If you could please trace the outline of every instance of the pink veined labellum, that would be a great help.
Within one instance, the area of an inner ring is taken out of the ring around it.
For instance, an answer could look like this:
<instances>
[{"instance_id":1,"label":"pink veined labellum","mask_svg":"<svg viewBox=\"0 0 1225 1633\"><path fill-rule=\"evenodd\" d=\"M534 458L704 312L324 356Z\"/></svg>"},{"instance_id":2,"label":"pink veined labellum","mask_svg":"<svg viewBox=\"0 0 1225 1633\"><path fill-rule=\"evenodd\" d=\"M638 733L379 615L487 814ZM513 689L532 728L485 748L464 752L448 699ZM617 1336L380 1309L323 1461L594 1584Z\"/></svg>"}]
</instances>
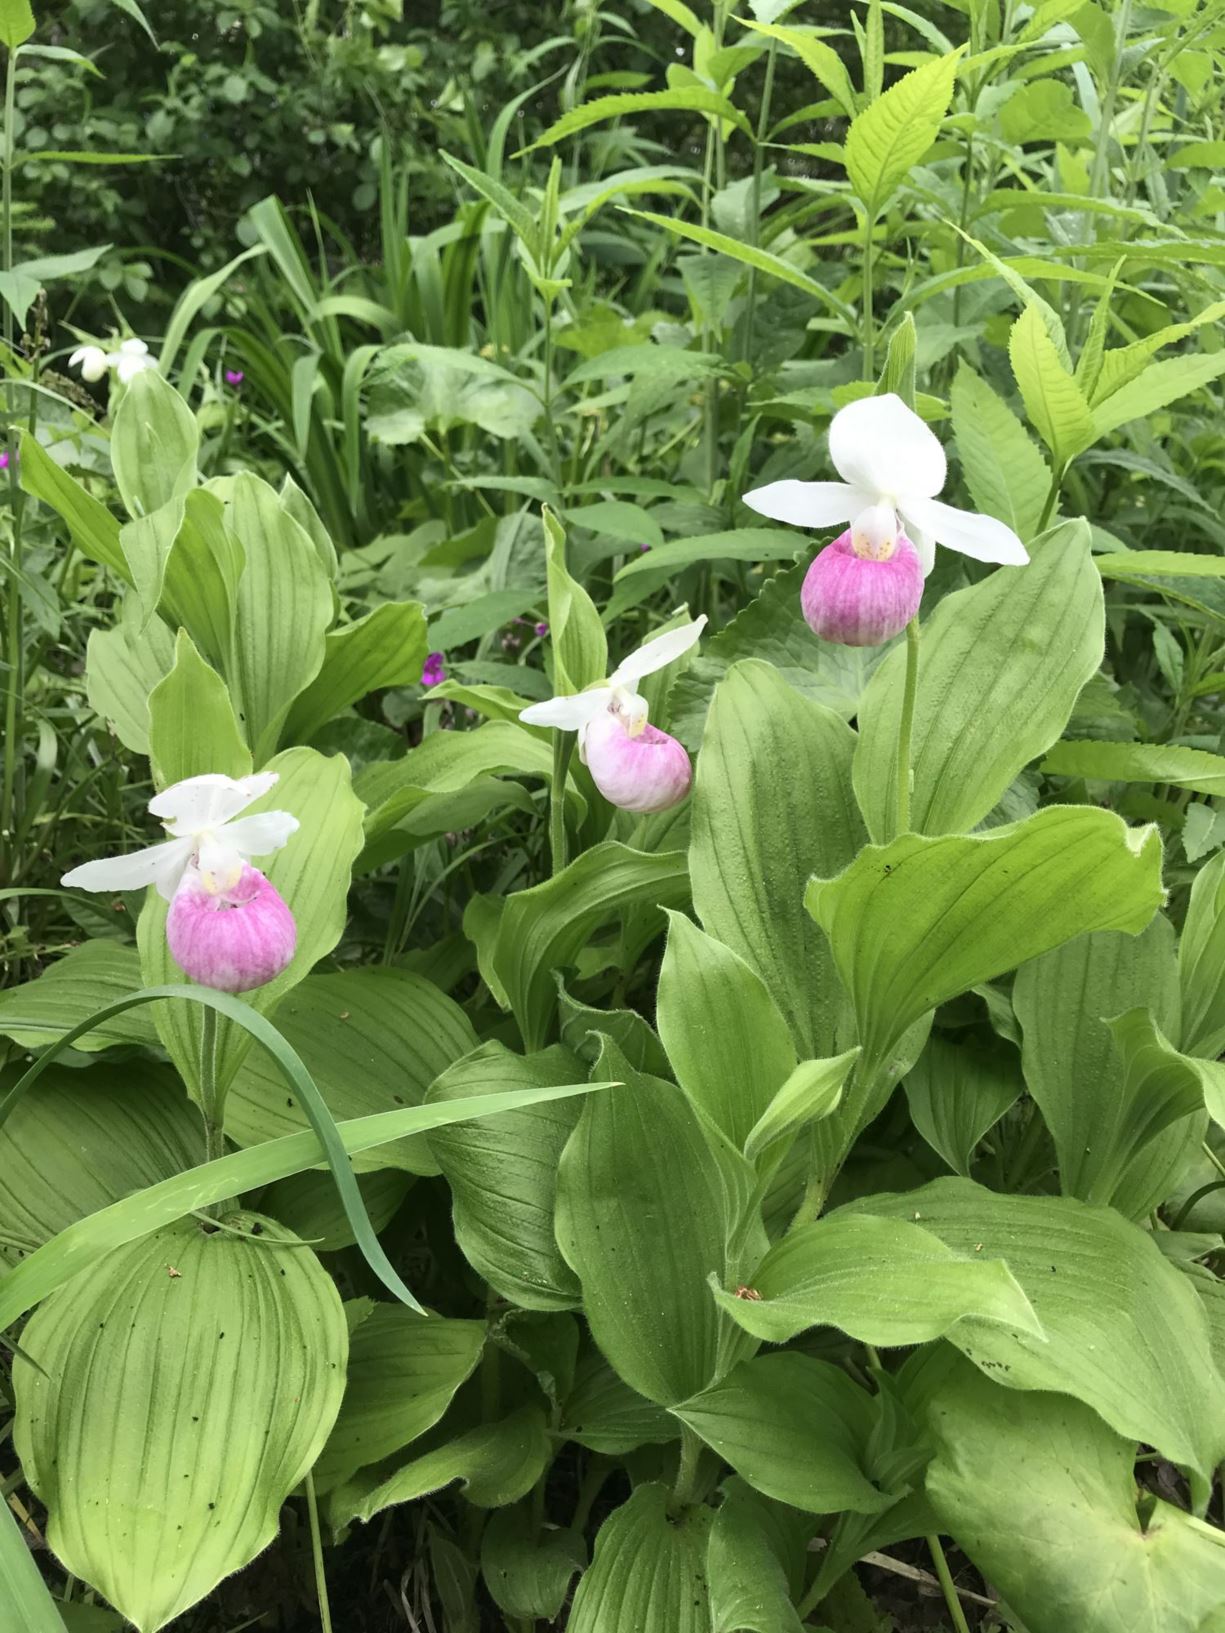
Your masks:
<instances>
[{"instance_id":1,"label":"pink veined labellum","mask_svg":"<svg viewBox=\"0 0 1225 1633\"><path fill-rule=\"evenodd\" d=\"M296 925L290 909L264 874L245 863L233 884L210 890L195 866L187 869L171 903L166 926L167 942L172 955L188 976L203 985L233 994L248 991L270 982L290 964L296 947Z\"/></svg>"},{"instance_id":2,"label":"pink veined labellum","mask_svg":"<svg viewBox=\"0 0 1225 1633\"><path fill-rule=\"evenodd\" d=\"M808 569L801 591L801 607L807 624L820 638L851 646L877 646L898 635L918 612L925 583L922 564L913 543L899 530L892 541L874 548L860 539L854 528L844 532L818 554Z\"/></svg>"},{"instance_id":3,"label":"pink veined labellum","mask_svg":"<svg viewBox=\"0 0 1225 1633\"><path fill-rule=\"evenodd\" d=\"M576 694L562 695L523 710L519 718L526 724L577 732L580 755L602 796L617 807L640 815L668 809L687 796L692 782L692 768L687 751L675 738L648 723L648 701L638 692L638 683L648 675L666 667L695 645L707 620L704 615L693 622L653 638L623 661L605 683Z\"/></svg>"}]
</instances>

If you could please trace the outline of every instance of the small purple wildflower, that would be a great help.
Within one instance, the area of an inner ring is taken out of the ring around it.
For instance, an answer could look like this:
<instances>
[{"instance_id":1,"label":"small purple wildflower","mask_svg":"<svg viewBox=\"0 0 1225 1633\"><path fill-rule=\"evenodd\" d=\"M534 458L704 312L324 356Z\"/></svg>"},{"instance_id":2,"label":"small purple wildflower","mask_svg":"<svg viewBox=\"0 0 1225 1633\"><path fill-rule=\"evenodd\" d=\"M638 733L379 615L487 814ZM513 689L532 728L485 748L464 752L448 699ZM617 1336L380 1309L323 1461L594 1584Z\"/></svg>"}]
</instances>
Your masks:
<instances>
[{"instance_id":1,"label":"small purple wildflower","mask_svg":"<svg viewBox=\"0 0 1225 1633\"><path fill-rule=\"evenodd\" d=\"M10 462L10 454L6 451L0 451L0 470L8 470Z\"/></svg>"},{"instance_id":2,"label":"small purple wildflower","mask_svg":"<svg viewBox=\"0 0 1225 1633\"><path fill-rule=\"evenodd\" d=\"M432 652L428 654L424 667L421 683L423 687L428 689L442 682L446 676L444 661L444 654L440 652Z\"/></svg>"},{"instance_id":3,"label":"small purple wildflower","mask_svg":"<svg viewBox=\"0 0 1225 1633\"><path fill-rule=\"evenodd\" d=\"M243 384L245 377L244 372L240 370L234 370L226 369L224 378L227 384L233 388L238 388Z\"/></svg>"},{"instance_id":4,"label":"small purple wildflower","mask_svg":"<svg viewBox=\"0 0 1225 1633\"><path fill-rule=\"evenodd\" d=\"M640 544L640 553L647 553L651 548L651 544L644 542Z\"/></svg>"},{"instance_id":5,"label":"small purple wildflower","mask_svg":"<svg viewBox=\"0 0 1225 1633\"><path fill-rule=\"evenodd\" d=\"M539 621L534 626L534 631L537 637L542 639L548 635L549 631L549 624L545 621Z\"/></svg>"}]
</instances>

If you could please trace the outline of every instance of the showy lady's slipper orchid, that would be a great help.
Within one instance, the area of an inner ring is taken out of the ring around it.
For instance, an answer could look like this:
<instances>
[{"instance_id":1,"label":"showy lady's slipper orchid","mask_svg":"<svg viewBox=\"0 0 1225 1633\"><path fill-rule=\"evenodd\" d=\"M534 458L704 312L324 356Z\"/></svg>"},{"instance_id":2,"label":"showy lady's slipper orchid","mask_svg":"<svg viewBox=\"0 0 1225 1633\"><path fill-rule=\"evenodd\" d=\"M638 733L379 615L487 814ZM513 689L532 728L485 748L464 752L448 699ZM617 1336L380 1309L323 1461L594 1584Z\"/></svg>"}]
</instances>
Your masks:
<instances>
[{"instance_id":1,"label":"showy lady's slipper orchid","mask_svg":"<svg viewBox=\"0 0 1225 1633\"><path fill-rule=\"evenodd\" d=\"M295 816L279 810L241 817L240 813L277 783L277 773L265 772L238 779L216 774L197 775L167 789L149 802L150 813L161 819L170 839L129 855L85 863L62 876L63 886L108 893L139 889L152 884L170 904L166 935L172 954L187 974L202 984L230 992L247 991L276 977L292 959L297 939L293 914L268 880L249 861L280 849L300 826Z\"/></svg>"},{"instance_id":2,"label":"showy lady's slipper orchid","mask_svg":"<svg viewBox=\"0 0 1225 1633\"><path fill-rule=\"evenodd\" d=\"M79 369L83 379L88 383L96 383L106 376L109 366L109 360L105 351L96 345L84 345L76 349L69 358L69 367Z\"/></svg>"},{"instance_id":3,"label":"showy lady's slipper orchid","mask_svg":"<svg viewBox=\"0 0 1225 1633\"><path fill-rule=\"evenodd\" d=\"M69 357L69 367L78 368L84 380L89 383L96 383L105 377L108 371L113 371L124 385L129 383L137 374L158 367L155 360L150 354L146 342L137 338L131 338L121 343L114 352L108 353L103 348L91 344L78 347Z\"/></svg>"},{"instance_id":4,"label":"showy lady's slipper orchid","mask_svg":"<svg viewBox=\"0 0 1225 1633\"><path fill-rule=\"evenodd\" d=\"M878 644L898 633L917 613L925 577L933 567L937 542L980 561L1022 565L1030 559L1019 537L1000 520L957 509L936 500L948 476L945 454L935 435L895 393L859 399L836 413L829 428L830 457L843 482L778 481L746 494L744 504L771 519L815 530L841 522L851 525L813 560L800 597L806 619L819 636L852 645Z\"/></svg>"},{"instance_id":5,"label":"showy lady's slipper orchid","mask_svg":"<svg viewBox=\"0 0 1225 1633\"><path fill-rule=\"evenodd\" d=\"M704 614L693 622L653 638L628 657L601 686L529 706L518 716L523 723L577 732L580 756L604 797L619 808L643 814L667 809L685 797L692 781L692 769L687 751L676 739L649 724L647 700L637 690L639 681L672 663L696 643L707 621Z\"/></svg>"}]
</instances>

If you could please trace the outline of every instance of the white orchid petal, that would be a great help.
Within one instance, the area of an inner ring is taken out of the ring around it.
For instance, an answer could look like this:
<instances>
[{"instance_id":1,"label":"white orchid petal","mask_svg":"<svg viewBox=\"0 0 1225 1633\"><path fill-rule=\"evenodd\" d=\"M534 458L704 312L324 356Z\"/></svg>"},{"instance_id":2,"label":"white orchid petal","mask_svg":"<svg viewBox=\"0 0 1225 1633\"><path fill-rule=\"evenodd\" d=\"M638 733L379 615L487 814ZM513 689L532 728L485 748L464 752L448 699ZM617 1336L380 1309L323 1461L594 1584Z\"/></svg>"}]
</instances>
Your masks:
<instances>
[{"instance_id":1,"label":"white orchid petal","mask_svg":"<svg viewBox=\"0 0 1225 1633\"><path fill-rule=\"evenodd\" d=\"M149 350L147 343L142 339L134 337L123 341L117 350L121 355L133 357L143 357L147 355Z\"/></svg>"},{"instance_id":2,"label":"white orchid petal","mask_svg":"<svg viewBox=\"0 0 1225 1633\"><path fill-rule=\"evenodd\" d=\"M144 888L151 884L156 885L161 895L169 901L192 856L193 847L191 839L173 839L166 842L123 856L101 859L82 864L62 876L61 883L66 887L101 893L116 893Z\"/></svg>"},{"instance_id":3,"label":"white orchid petal","mask_svg":"<svg viewBox=\"0 0 1225 1633\"><path fill-rule=\"evenodd\" d=\"M765 485L744 495L743 501L749 508L770 519L813 530L851 521L852 517L873 501L874 495L842 483L805 481L787 479Z\"/></svg>"},{"instance_id":4,"label":"white orchid petal","mask_svg":"<svg viewBox=\"0 0 1225 1633\"><path fill-rule=\"evenodd\" d=\"M943 448L931 430L896 394L890 394L863 398L844 407L833 417L828 434L831 462L846 482L877 497L896 496L900 503L912 496L927 500L943 490L948 468Z\"/></svg>"},{"instance_id":5,"label":"white orchid petal","mask_svg":"<svg viewBox=\"0 0 1225 1633\"><path fill-rule=\"evenodd\" d=\"M269 791L278 781L278 773L264 772L237 779L219 774L203 774L177 783L154 797L149 803L149 811L164 822L176 835L185 835L221 826Z\"/></svg>"},{"instance_id":6,"label":"white orchid petal","mask_svg":"<svg viewBox=\"0 0 1225 1633\"><path fill-rule=\"evenodd\" d=\"M663 633L648 641L623 661L610 678L611 687L628 686L631 690L637 681L666 667L696 644L708 620L705 613L691 623Z\"/></svg>"},{"instance_id":7,"label":"white orchid petal","mask_svg":"<svg viewBox=\"0 0 1225 1633\"><path fill-rule=\"evenodd\" d=\"M224 825L222 835L225 845L247 859L266 856L282 848L300 826L298 819L289 812L277 810L238 818Z\"/></svg>"},{"instance_id":8,"label":"white orchid petal","mask_svg":"<svg viewBox=\"0 0 1225 1633\"><path fill-rule=\"evenodd\" d=\"M995 518L965 511L930 499L919 500L907 498L903 516L921 531L931 535L936 542L979 561L1012 565L1025 565L1030 557L1021 540L1011 528ZM907 532L913 539L914 535L908 526Z\"/></svg>"},{"instance_id":9,"label":"white orchid petal","mask_svg":"<svg viewBox=\"0 0 1225 1633\"><path fill-rule=\"evenodd\" d=\"M106 374L109 364L106 353L97 345L84 345L74 350L69 359L69 367L80 369L83 379L90 383L95 383L101 380Z\"/></svg>"},{"instance_id":10,"label":"white orchid petal","mask_svg":"<svg viewBox=\"0 0 1225 1633\"><path fill-rule=\"evenodd\" d=\"M520 712L519 719L525 724L578 732L595 717L608 708L613 696L612 687L603 686L576 695L565 695L532 705Z\"/></svg>"},{"instance_id":11,"label":"white orchid petal","mask_svg":"<svg viewBox=\"0 0 1225 1633\"><path fill-rule=\"evenodd\" d=\"M902 517L903 530L914 546L919 558L925 578L931 574L935 564L935 541L922 529L912 522L908 522Z\"/></svg>"}]
</instances>

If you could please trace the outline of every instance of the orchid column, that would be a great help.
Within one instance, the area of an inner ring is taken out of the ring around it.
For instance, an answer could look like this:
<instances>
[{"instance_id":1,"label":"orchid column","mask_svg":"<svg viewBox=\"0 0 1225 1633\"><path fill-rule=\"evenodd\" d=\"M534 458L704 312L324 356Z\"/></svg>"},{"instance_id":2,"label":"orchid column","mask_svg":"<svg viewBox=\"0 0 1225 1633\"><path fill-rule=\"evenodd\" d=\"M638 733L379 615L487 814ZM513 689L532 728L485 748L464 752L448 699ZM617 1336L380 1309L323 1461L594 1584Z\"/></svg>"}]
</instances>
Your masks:
<instances>
[{"instance_id":1,"label":"orchid column","mask_svg":"<svg viewBox=\"0 0 1225 1633\"><path fill-rule=\"evenodd\" d=\"M997 519L959 510L936 500L947 479L947 460L939 441L918 415L893 393L859 399L834 415L829 432L830 457L843 482L778 481L746 494L743 502L764 516L813 530L837 523L851 524L818 554L806 575L800 598L805 619L818 637L853 646L878 645L907 630L908 658L898 749L898 829L908 830L910 801L910 746L918 672L919 609L925 579L934 564L936 543L983 562L1022 565L1030 558L1015 532Z\"/></svg>"}]
</instances>

